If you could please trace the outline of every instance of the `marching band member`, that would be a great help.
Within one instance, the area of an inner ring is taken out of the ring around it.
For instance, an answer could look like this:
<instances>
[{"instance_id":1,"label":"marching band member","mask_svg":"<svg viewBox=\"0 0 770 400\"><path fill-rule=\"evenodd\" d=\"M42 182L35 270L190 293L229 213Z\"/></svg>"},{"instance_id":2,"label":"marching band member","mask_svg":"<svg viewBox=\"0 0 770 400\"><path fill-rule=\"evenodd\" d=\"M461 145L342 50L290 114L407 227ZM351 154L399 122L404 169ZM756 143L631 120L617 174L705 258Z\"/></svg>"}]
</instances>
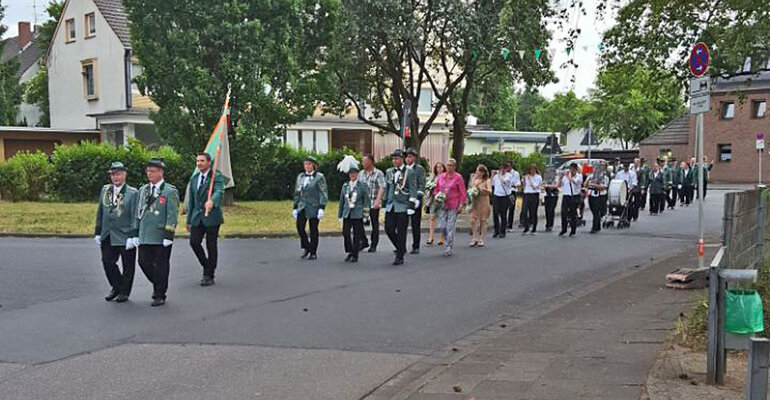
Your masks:
<instances>
[{"instance_id":1,"label":"marching band member","mask_svg":"<svg viewBox=\"0 0 770 400\"><path fill-rule=\"evenodd\" d=\"M415 213L415 207L419 207L417 181L415 175L404 164L404 152L398 149L392 154L393 166L386 173L385 208L386 213L385 220L385 229L388 237L396 249L396 254L393 265L403 265L406 252L407 231L409 223L409 217Z\"/></svg>"},{"instance_id":2,"label":"marching band member","mask_svg":"<svg viewBox=\"0 0 770 400\"><path fill-rule=\"evenodd\" d=\"M579 201L581 201L581 191L583 178L578 169L578 163L571 163L568 172L562 176L561 180L562 194L561 219L562 226L559 236L566 234L569 226L570 230L570 237L576 236L577 222L577 206Z\"/></svg>"},{"instance_id":3,"label":"marching band member","mask_svg":"<svg viewBox=\"0 0 770 400\"><path fill-rule=\"evenodd\" d=\"M527 234L528 232L532 235L536 234L538 215L538 208L540 201L540 192L542 184L542 178L536 165L534 163L529 166L528 172L525 176L523 182L524 186L523 193L523 207L526 211L524 223L524 229L523 234Z\"/></svg>"},{"instance_id":4,"label":"marching band member","mask_svg":"<svg viewBox=\"0 0 770 400\"><path fill-rule=\"evenodd\" d=\"M319 239L318 224L325 214L325 208L328 198L328 192L326 180L323 174L317 171L317 160L309 155L304 162L304 172L299 174L296 179L295 188L293 215L296 220L296 227L301 240L301 247L304 251L301 257L303 259L315 260L317 256L317 251ZM307 234L306 225L310 227L310 235Z\"/></svg>"},{"instance_id":5,"label":"marching band member","mask_svg":"<svg viewBox=\"0 0 770 400\"><path fill-rule=\"evenodd\" d=\"M609 177L605 174L597 174L596 171L590 174L587 180L587 185L589 200L589 207L591 210L593 217L592 228L589 232L593 234L601 231L601 221L607 210L608 191L607 190L609 186Z\"/></svg>"},{"instance_id":6,"label":"marching band member","mask_svg":"<svg viewBox=\"0 0 770 400\"><path fill-rule=\"evenodd\" d=\"M342 221L342 225L344 241L344 249L347 254L345 262L358 262L360 245L365 238L364 219L369 217L370 199L367 184L359 181L359 168L355 165L350 165L348 168L349 181L344 184L341 190L339 205L338 218ZM351 238L351 230L354 232Z\"/></svg>"},{"instance_id":7,"label":"marching band member","mask_svg":"<svg viewBox=\"0 0 770 400\"><path fill-rule=\"evenodd\" d=\"M513 185L513 175L509 172L511 165L506 161L497 173L493 174L492 180L493 188L493 221L494 233L493 238L504 238L506 235L506 228L508 225L508 213L510 209L510 204L512 195L511 193Z\"/></svg>"},{"instance_id":8,"label":"marching band member","mask_svg":"<svg viewBox=\"0 0 770 400\"><path fill-rule=\"evenodd\" d=\"M554 224L555 212L556 206L558 202L559 190L559 183L558 178L554 176L553 180L544 184L543 187L545 193L544 197L546 222L545 232L551 232Z\"/></svg>"},{"instance_id":9,"label":"marching band member","mask_svg":"<svg viewBox=\"0 0 770 400\"><path fill-rule=\"evenodd\" d=\"M665 194L666 182L664 173L661 170L659 165L655 163L650 174L649 186L650 196L650 215L657 215L658 213L662 213L665 208Z\"/></svg>"},{"instance_id":10,"label":"marching band member","mask_svg":"<svg viewBox=\"0 0 770 400\"><path fill-rule=\"evenodd\" d=\"M418 203L415 209L415 213L410 215L410 223L412 230L412 249L410 254L419 254L420 250L421 227L422 215L422 210L420 206L422 204L425 193L426 183L426 172L424 167L419 162L419 154L415 148L409 148L406 152L406 164L412 174L415 176L417 184L417 195Z\"/></svg>"}]
</instances>

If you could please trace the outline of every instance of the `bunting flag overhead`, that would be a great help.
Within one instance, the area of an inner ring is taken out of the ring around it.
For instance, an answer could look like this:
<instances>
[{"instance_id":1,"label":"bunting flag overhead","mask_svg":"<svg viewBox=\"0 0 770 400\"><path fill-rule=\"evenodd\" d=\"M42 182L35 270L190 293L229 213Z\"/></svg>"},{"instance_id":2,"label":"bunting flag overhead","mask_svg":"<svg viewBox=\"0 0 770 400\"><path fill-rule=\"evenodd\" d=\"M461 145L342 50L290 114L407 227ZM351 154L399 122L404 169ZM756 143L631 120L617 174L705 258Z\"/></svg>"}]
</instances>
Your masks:
<instances>
[{"instance_id":1,"label":"bunting flag overhead","mask_svg":"<svg viewBox=\"0 0 770 400\"><path fill-rule=\"evenodd\" d=\"M525 51L524 50L520 50L518 51L519 57L519 58L523 60L525 53Z\"/></svg>"},{"instance_id":2,"label":"bunting flag overhead","mask_svg":"<svg viewBox=\"0 0 770 400\"><path fill-rule=\"evenodd\" d=\"M542 51L538 46L534 51L535 59L539 61L541 56Z\"/></svg>"},{"instance_id":3,"label":"bunting flag overhead","mask_svg":"<svg viewBox=\"0 0 770 400\"><path fill-rule=\"evenodd\" d=\"M603 43L599 43L598 48L598 49L601 54L604 50L604 45Z\"/></svg>"},{"instance_id":4,"label":"bunting flag overhead","mask_svg":"<svg viewBox=\"0 0 770 400\"><path fill-rule=\"evenodd\" d=\"M506 48L503 48L500 53L500 56L505 60L507 60L508 59L510 54L510 50Z\"/></svg>"},{"instance_id":5,"label":"bunting flag overhead","mask_svg":"<svg viewBox=\"0 0 770 400\"><path fill-rule=\"evenodd\" d=\"M572 50L572 47L567 47L566 50L567 55L569 56Z\"/></svg>"}]
</instances>

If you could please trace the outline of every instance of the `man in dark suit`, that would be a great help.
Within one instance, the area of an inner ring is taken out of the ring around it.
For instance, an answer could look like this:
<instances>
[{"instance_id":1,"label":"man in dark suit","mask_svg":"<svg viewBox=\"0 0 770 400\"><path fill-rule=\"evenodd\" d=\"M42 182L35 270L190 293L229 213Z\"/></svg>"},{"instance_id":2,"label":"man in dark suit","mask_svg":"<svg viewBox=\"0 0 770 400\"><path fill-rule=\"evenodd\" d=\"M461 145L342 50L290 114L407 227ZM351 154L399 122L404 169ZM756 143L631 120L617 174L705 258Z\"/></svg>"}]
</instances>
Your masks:
<instances>
[{"instance_id":1,"label":"man in dark suit","mask_svg":"<svg viewBox=\"0 0 770 400\"><path fill-rule=\"evenodd\" d=\"M211 156L204 152L197 155L196 164L198 169L191 177L188 185L187 200L187 211L186 227L190 235L189 241L192 249L203 268L203 274L200 284L202 286L210 286L214 284L214 277L218 259L218 235L223 219L221 204L224 193L225 177L218 171L211 171ZM206 240L206 251L204 251L202 243L204 236Z\"/></svg>"},{"instance_id":2,"label":"man in dark suit","mask_svg":"<svg viewBox=\"0 0 770 400\"><path fill-rule=\"evenodd\" d=\"M415 175L404 164L404 154L402 150L396 149L392 156L394 166L386 171L386 188L384 198L384 202L386 214L385 219L385 228L387 235L396 249L396 255L393 265L403 265L406 251L407 230L410 216L416 213L415 208L419 208L419 202L417 198L417 181Z\"/></svg>"},{"instance_id":3,"label":"man in dark suit","mask_svg":"<svg viewBox=\"0 0 770 400\"><path fill-rule=\"evenodd\" d=\"M419 254L420 248L421 227L422 215L422 208L420 205L423 201L426 184L426 172L424 167L419 162L419 155L415 148L409 148L406 153L406 164L415 177L417 184L417 198L419 203L416 207L414 214L410 215L410 223L412 230L412 234L413 240L411 254Z\"/></svg>"}]
</instances>

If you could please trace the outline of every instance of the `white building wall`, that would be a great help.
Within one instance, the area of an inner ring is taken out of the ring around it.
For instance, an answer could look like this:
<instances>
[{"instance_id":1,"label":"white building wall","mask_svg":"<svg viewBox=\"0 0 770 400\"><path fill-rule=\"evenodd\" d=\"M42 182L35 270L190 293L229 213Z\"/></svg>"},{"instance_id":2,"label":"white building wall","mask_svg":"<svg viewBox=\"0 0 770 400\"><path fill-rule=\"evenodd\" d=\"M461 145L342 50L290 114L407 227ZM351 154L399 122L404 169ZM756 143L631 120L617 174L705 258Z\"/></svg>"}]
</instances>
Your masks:
<instances>
[{"instance_id":1,"label":"white building wall","mask_svg":"<svg viewBox=\"0 0 770 400\"><path fill-rule=\"evenodd\" d=\"M19 108L17 119L18 124L23 124L26 120L26 126L33 127L38 126L39 120L42 114L41 110L36 105L28 104L23 101ZM21 75L19 82L23 84L28 82L36 75L40 68L39 64L36 62Z\"/></svg>"},{"instance_id":2,"label":"white building wall","mask_svg":"<svg viewBox=\"0 0 770 400\"><path fill-rule=\"evenodd\" d=\"M82 0L68 2L52 44L51 51L48 58L51 127L63 129L92 129L96 127L95 119L86 115L125 109L124 66L125 49L122 43L91 0ZM84 94L81 60L96 59L96 83L98 87L98 100L87 100ZM85 15L92 12L96 14L96 33L94 37L85 39ZM74 19L76 27L76 37L74 42L67 43L66 22L70 19Z\"/></svg>"}]
</instances>

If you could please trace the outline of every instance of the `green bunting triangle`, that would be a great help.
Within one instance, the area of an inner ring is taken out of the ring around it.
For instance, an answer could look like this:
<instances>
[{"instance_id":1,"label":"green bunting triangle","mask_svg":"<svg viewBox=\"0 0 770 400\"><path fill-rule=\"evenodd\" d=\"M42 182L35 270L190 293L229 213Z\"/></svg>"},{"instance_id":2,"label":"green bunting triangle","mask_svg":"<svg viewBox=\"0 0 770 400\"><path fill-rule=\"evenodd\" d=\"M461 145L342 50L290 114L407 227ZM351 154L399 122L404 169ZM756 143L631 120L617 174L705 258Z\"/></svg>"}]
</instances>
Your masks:
<instances>
[{"instance_id":1,"label":"green bunting triangle","mask_svg":"<svg viewBox=\"0 0 770 400\"><path fill-rule=\"evenodd\" d=\"M567 55L569 56L572 50L572 48L571 47L567 47L566 50Z\"/></svg>"},{"instance_id":2,"label":"green bunting triangle","mask_svg":"<svg viewBox=\"0 0 770 400\"><path fill-rule=\"evenodd\" d=\"M535 48L534 52L535 56L535 59L539 61L542 53L542 50L538 47L539 48Z\"/></svg>"},{"instance_id":3,"label":"green bunting triangle","mask_svg":"<svg viewBox=\"0 0 770 400\"><path fill-rule=\"evenodd\" d=\"M510 54L510 50L506 48L503 48L500 53L500 56L505 60L507 60L508 59Z\"/></svg>"}]
</instances>

